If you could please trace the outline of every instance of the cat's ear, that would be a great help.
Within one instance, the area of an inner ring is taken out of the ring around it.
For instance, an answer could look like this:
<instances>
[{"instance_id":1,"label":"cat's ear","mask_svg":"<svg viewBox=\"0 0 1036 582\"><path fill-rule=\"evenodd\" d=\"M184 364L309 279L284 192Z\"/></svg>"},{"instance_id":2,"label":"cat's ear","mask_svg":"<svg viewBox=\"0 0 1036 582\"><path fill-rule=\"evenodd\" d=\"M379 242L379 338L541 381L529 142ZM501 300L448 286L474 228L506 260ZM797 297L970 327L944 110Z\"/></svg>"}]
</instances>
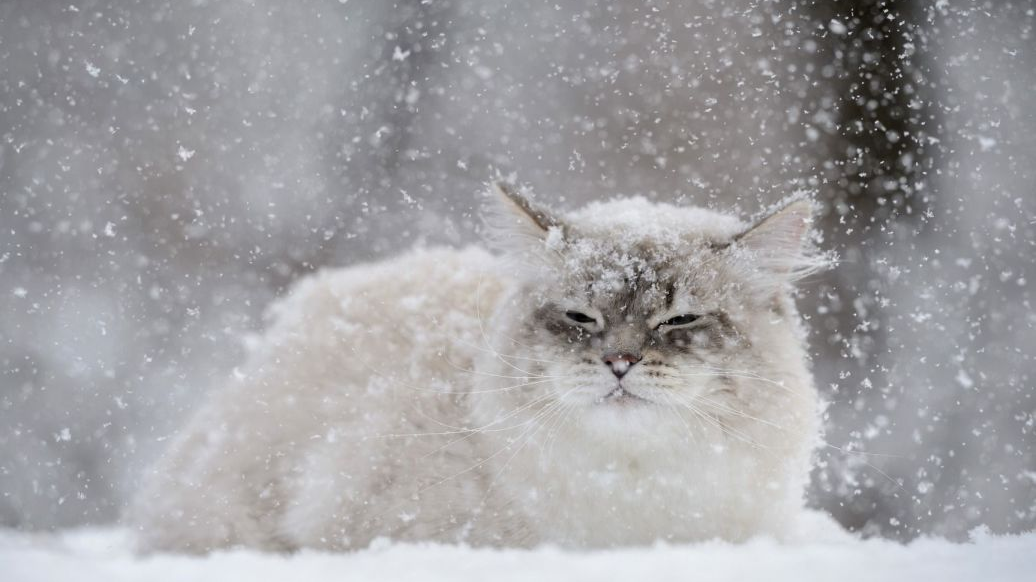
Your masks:
<instances>
[{"instance_id":1,"label":"cat's ear","mask_svg":"<svg viewBox=\"0 0 1036 582\"><path fill-rule=\"evenodd\" d=\"M754 267L782 282L793 282L827 267L830 260L829 256L816 253L811 240L813 218L816 210L813 202L805 198L797 198L781 205L735 237L733 246L746 252Z\"/></svg>"},{"instance_id":2,"label":"cat's ear","mask_svg":"<svg viewBox=\"0 0 1036 582\"><path fill-rule=\"evenodd\" d=\"M552 210L531 198L513 183L501 180L493 183L484 215L487 237L492 245L507 254L518 255L547 256L557 254L547 249L563 241L564 225Z\"/></svg>"}]
</instances>

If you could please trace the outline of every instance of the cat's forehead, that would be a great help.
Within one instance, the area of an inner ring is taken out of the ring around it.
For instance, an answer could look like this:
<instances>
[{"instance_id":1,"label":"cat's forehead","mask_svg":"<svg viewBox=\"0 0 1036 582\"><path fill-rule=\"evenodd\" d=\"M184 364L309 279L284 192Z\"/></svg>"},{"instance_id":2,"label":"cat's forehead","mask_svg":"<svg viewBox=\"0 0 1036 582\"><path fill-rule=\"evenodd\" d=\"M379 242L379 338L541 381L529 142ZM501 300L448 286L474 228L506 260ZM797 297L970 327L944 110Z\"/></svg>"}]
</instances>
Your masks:
<instances>
[{"instance_id":1,"label":"cat's forehead","mask_svg":"<svg viewBox=\"0 0 1036 582\"><path fill-rule=\"evenodd\" d=\"M699 208L652 204L641 197L591 205L567 217L564 241L558 248L564 259L566 272L576 275L593 295L605 295L631 289L640 290L679 286L680 282L716 266L717 256L715 248L729 242L734 235L743 229L743 225L737 218Z\"/></svg>"},{"instance_id":2,"label":"cat's forehead","mask_svg":"<svg viewBox=\"0 0 1036 582\"><path fill-rule=\"evenodd\" d=\"M664 241L632 238L612 239L604 236L584 236L568 240L562 253L565 264L559 276L553 283L559 291L577 301L589 303L601 309L621 311L628 314L634 311L654 312L672 305L676 298L704 291L699 282L714 279L721 262L709 239L695 239Z\"/></svg>"},{"instance_id":3,"label":"cat's forehead","mask_svg":"<svg viewBox=\"0 0 1036 582\"><path fill-rule=\"evenodd\" d=\"M565 221L577 235L606 240L625 247L658 248L674 245L680 242L699 240L716 241L727 240L747 226L736 217L700 207L679 206L663 203L653 203L642 197L634 197L593 203L565 216Z\"/></svg>"},{"instance_id":4,"label":"cat's forehead","mask_svg":"<svg viewBox=\"0 0 1036 582\"><path fill-rule=\"evenodd\" d=\"M723 269L721 253L716 250L725 246L745 227L737 218L705 209L651 203L641 197L594 204L564 216L560 226L550 227L545 243L551 257L549 269L540 283L549 295L575 303L589 303L602 309L657 311L692 293L709 293L709 282L721 279L716 275Z\"/></svg>"},{"instance_id":5,"label":"cat's forehead","mask_svg":"<svg viewBox=\"0 0 1036 582\"><path fill-rule=\"evenodd\" d=\"M574 274L602 293L612 288L626 287L638 283L652 284L670 276L675 266L703 255L705 245L701 243L685 242L670 244L659 244L654 241L643 241L615 240L598 236L577 236L568 241L563 252L567 272Z\"/></svg>"}]
</instances>

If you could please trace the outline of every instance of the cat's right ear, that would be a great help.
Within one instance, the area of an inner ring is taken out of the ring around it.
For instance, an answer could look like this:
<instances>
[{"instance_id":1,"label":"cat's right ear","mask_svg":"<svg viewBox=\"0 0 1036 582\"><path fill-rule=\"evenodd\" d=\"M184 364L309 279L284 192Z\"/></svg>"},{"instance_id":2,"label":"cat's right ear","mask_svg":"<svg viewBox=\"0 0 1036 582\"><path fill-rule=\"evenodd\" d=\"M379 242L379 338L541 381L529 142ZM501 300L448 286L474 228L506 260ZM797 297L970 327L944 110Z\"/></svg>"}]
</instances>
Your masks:
<instances>
[{"instance_id":1,"label":"cat's right ear","mask_svg":"<svg viewBox=\"0 0 1036 582\"><path fill-rule=\"evenodd\" d=\"M552 210L529 197L515 184L502 180L493 182L483 216L487 238L492 246L506 254L515 257L539 257L548 261L557 256L557 246L564 241L564 225Z\"/></svg>"}]
</instances>

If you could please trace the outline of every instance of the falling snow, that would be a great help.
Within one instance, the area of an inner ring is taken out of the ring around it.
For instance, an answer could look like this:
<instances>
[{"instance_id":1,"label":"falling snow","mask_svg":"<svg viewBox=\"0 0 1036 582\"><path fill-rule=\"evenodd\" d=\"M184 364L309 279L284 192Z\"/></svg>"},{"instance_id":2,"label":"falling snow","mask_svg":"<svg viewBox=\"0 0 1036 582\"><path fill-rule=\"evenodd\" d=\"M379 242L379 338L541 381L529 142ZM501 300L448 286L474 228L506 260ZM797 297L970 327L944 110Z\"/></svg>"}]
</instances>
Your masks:
<instances>
[{"instance_id":1,"label":"falling snow","mask_svg":"<svg viewBox=\"0 0 1036 582\"><path fill-rule=\"evenodd\" d=\"M795 191L807 191L821 203L820 244L840 255L837 268L811 278L800 294L817 382L826 401L826 446L819 450L808 501L861 534L899 541L935 536L961 541L981 526L998 535L1036 530L1036 312L1032 288L1036 251L1036 10L1031 2L704 0L699 2L511 3L464 0L393 3L375 1L131 2L0 2L0 464L0 526L30 531L113 524L150 464L208 391L240 365L247 340L264 326L263 310L295 281L320 267L378 260L415 246L462 245L480 241L480 195L493 172L517 172L547 202L562 209L621 194L756 214ZM71 559L37 547L22 565ZM752 561L748 553L726 548L732 563ZM267 558L245 556L250 568Z\"/></svg>"}]
</instances>

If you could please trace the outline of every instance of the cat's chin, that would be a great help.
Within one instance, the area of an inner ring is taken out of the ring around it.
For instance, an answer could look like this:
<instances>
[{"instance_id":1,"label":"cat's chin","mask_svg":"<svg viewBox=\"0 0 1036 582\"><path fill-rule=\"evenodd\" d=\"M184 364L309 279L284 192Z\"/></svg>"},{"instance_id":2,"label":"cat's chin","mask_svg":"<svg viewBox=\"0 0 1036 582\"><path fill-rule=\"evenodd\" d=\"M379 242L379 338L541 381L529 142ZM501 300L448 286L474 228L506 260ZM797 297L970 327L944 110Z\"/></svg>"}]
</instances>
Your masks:
<instances>
[{"instance_id":1,"label":"cat's chin","mask_svg":"<svg viewBox=\"0 0 1036 582\"><path fill-rule=\"evenodd\" d=\"M654 404L653 401L629 391L620 386L596 400L593 405L597 406L628 407L650 405Z\"/></svg>"},{"instance_id":2,"label":"cat's chin","mask_svg":"<svg viewBox=\"0 0 1036 582\"><path fill-rule=\"evenodd\" d=\"M582 411L580 424L595 442L619 444L625 447L638 443L638 439L631 439L629 435L657 435L665 430L668 420L663 407L646 400L614 400L589 406ZM654 439L644 439L645 442Z\"/></svg>"},{"instance_id":3,"label":"cat's chin","mask_svg":"<svg viewBox=\"0 0 1036 582\"><path fill-rule=\"evenodd\" d=\"M634 431L643 431L659 421L658 415L664 409L651 399L620 387L616 388L607 393L593 400L586 406L584 419L591 428L595 427L612 433L623 432L627 429Z\"/></svg>"}]
</instances>

